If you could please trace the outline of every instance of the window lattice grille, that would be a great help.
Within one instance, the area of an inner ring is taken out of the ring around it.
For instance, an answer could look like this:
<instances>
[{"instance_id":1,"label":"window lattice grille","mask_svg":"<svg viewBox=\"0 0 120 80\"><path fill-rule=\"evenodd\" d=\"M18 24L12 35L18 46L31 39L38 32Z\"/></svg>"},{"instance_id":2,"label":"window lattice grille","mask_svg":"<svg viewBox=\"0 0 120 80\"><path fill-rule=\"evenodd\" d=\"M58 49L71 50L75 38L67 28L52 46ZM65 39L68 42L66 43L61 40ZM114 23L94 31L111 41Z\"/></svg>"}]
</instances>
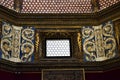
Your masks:
<instances>
[{"instance_id":1,"label":"window lattice grille","mask_svg":"<svg viewBox=\"0 0 120 80\"><path fill-rule=\"evenodd\" d=\"M66 56L70 56L70 44L69 40L47 40L46 43L46 56L49 57L57 57Z\"/></svg>"},{"instance_id":2,"label":"window lattice grille","mask_svg":"<svg viewBox=\"0 0 120 80\"><path fill-rule=\"evenodd\" d=\"M23 6L22 13L91 13L91 0L24 0L23 2Z\"/></svg>"},{"instance_id":3,"label":"window lattice grille","mask_svg":"<svg viewBox=\"0 0 120 80\"><path fill-rule=\"evenodd\" d=\"M0 5L2 5L10 9L13 9L14 0L0 0Z\"/></svg>"},{"instance_id":4,"label":"window lattice grille","mask_svg":"<svg viewBox=\"0 0 120 80\"><path fill-rule=\"evenodd\" d=\"M93 11L92 12L92 7L91 0L23 0L22 9L21 13L92 13ZM99 0L100 8L100 10L102 10L119 2L120 2L120 0ZM13 9L14 7L14 0L0 0L0 5L4 6L10 9L15 10Z\"/></svg>"},{"instance_id":5,"label":"window lattice grille","mask_svg":"<svg viewBox=\"0 0 120 80\"><path fill-rule=\"evenodd\" d=\"M104 9L115 4L116 3L120 2L120 0L99 0L100 8L100 10Z\"/></svg>"}]
</instances>

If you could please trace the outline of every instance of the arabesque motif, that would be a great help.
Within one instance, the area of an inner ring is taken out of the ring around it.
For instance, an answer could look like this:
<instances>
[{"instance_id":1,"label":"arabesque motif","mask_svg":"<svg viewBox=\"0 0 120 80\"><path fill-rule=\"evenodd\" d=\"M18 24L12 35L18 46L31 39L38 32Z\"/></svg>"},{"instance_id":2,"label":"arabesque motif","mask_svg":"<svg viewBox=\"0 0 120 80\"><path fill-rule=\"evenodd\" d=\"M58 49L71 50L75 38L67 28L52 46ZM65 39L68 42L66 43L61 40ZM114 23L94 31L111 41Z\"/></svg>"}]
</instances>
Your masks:
<instances>
[{"instance_id":1,"label":"arabesque motif","mask_svg":"<svg viewBox=\"0 0 120 80\"><path fill-rule=\"evenodd\" d=\"M115 57L116 53L115 54L116 48L116 41L114 35L113 28L113 24L110 22L109 22L104 25L95 26L87 27L83 27L82 32L82 34L83 38L82 36L83 42L83 48L85 55L85 60L90 61L101 61L109 59Z\"/></svg>"},{"instance_id":2,"label":"arabesque motif","mask_svg":"<svg viewBox=\"0 0 120 80\"><path fill-rule=\"evenodd\" d=\"M31 58L33 54L34 50L34 30L32 28L28 27L25 28L23 27L11 25L7 23L3 22L2 28L2 32L1 45L2 54L2 58L5 59L16 62L26 62L31 61Z\"/></svg>"}]
</instances>

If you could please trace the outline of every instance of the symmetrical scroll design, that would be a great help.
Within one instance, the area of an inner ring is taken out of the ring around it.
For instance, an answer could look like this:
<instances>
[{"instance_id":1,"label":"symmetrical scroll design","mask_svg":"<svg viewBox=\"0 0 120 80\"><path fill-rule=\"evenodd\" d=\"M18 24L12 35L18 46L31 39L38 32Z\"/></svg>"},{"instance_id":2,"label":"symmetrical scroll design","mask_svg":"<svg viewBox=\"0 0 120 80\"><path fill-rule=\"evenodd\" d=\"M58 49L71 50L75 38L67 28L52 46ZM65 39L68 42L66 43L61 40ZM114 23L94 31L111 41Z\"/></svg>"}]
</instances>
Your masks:
<instances>
[{"instance_id":1,"label":"symmetrical scroll design","mask_svg":"<svg viewBox=\"0 0 120 80\"><path fill-rule=\"evenodd\" d=\"M21 35L21 31L22 27L20 27L12 25L9 24L4 22L2 26L2 33L1 46L2 54L2 58L12 61L18 62L22 60L19 59L20 55L19 57L20 53L20 47Z\"/></svg>"},{"instance_id":2,"label":"symmetrical scroll design","mask_svg":"<svg viewBox=\"0 0 120 80\"><path fill-rule=\"evenodd\" d=\"M83 27L82 31L83 39L82 37L83 41L82 39L83 43L83 48L85 55L84 53L85 57L85 60L90 61L101 61L115 57L116 53L115 55L116 47L116 43L113 30L113 24L110 22L107 23L102 25L89 27Z\"/></svg>"},{"instance_id":3,"label":"symmetrical scroll design","mask_svg":"<svg viewBox=\"0 0 120 80\"><path fill-rule=\"evenodd\" d=\"M2 58L7 59L9 59L11 57L12 49L11 44L12 46L12 29L13 31L12 25L8 24L3 24L2 27L2 33L1 46L2 54Z\"/></svg>"},{"instance_id":4,"label":"symmetrical scroll design","mask_svg":"<svg viewBox=\"0 0 120 80\"><path fill-rule=\"evenodd\" d=\"M34 30L32 28L26 27L28 28L23 29L22 34L22 40L21 49L22 53L21 60L24 62L33 60L31 59L32 57L32 55L34 51L34 41L33 43L34 39Z\"/></svg>"},{"instance_id":5,"label":"symmetrical scroll design","mask_svg":"<svg viewBox=\"0 0 120 80\"><path fill-rule=\"evenodd\" d=\"M13 33L12 38L12 54L11 54L13 58L19 58L20 57L20 53L21 39L21 33L22 27L14 26L13 24L12 28L13 27L12 35Z\"/></svg>"},{"instance_id":6,"label":"symmetrical scroll design","mask_svg":"<svg viewBox=\"0 0 120 80\"><path fill-rule=\"evenodd\" d=\"M27 28L11 25L9 24L4 22L2 26L2 33L1 46L2 54L2 58L5 59L16 62L27 62L32 60L32 56L34 51L34 31L33 29L28 27Z\"/></svg>"}]
</instances>

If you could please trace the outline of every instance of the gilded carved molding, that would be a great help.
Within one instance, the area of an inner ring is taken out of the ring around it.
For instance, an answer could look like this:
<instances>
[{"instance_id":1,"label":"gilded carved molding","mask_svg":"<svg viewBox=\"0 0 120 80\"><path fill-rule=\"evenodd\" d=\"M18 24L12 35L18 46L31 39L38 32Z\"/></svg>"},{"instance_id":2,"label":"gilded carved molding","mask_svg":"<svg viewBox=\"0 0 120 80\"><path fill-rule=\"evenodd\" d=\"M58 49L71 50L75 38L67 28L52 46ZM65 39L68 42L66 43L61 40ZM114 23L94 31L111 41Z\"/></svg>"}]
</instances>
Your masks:
<instances>
[{"instance_id":1,"label":"gilded carved molding","mask_svg":"<svg viewBox=\"0 0 120 80\"><path fill-rule=\"evenodd\" d=\"M39 33L36 33L35 38L36 36L36 45L35 43L36 49L37 54L39 51Z\"/></svg>"},{"instance_id":2,"label":"gilded carved molding","mask_svg":"<svg viewBox=\"0 0 120 80\"><path fill-rule=\"evenodd\" d=\"M82 41L80 32L78 32L77 35L77 41L79 49L79 52L82 52L82 46L81 41L82 43L81 39Z\"/></svg>"},{"instance_id":3,"label":"gilded carved molding","mask_svg":"<svg viewBox=\"0 0 120 80\"><path fill-rule=\"evenodd\" d=\"M40 56L39 53L40 53L39 50L40 40L39 31L37 29L35 32L35 54L34 52L35 56L35 61L37 62L38 61L40 57L38 56Z\"/></svg>"},{"instance_id":4,"label":"gilded carved molding","mask_svg":"<svg viewBox=\"0 0 120 80\"><path fill-rule=\"evenodd\" d=\"M82 50L82 35L80 31L76 33L76 41L75 42L77 43L76 48L77 48L75 52L77 52L77 54L76 54L76 58L78 58L80 62L83 62L83 50ZM77 47L78 47L78 48Z\"/></svg>"}]
</instances>

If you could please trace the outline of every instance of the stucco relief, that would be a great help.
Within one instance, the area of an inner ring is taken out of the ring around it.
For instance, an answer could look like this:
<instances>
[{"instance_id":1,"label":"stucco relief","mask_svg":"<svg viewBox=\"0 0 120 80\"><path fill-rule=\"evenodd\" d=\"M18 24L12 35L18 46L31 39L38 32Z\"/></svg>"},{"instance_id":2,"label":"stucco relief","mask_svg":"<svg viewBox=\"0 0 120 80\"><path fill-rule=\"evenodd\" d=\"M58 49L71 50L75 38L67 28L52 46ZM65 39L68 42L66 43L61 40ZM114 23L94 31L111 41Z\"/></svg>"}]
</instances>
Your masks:
<instances>
[{"instance_id":1,"label":"stucco relief","mask_svg":"<svg viewBox=\"0 0 120 80\"><path fill-rule=\"evenodd\" d=\"M107 24L97 26L85 27L82 28L82 33L83 39L82 37L83 45L83 50L85 54L84 53L85 57L85 60L90 61L101 61L109 59L115 57L116 53L115 54L116 46L116 41L114 35L113 28L113 24L110 22L106 23Z\"/></svg>"},{"instance_id":2,"label":"stucco relief","mask_svg":"<svg viewBox=\"0 0 120 80\"><path fill-rule=\"evenodd\" d=\"M26 28L18 26L11 25L5 22L4 21L2 27L2 31L1 46L2 54L2 58L5 59L15 62L25 62L32 61L32 58L31 60L34 50L34 32L33 28L29 27Z\"/></svg>"},{"instance_id":3,"label":"stucco relief","mask_svg":"<svg viewBox=\"0 0 120 80\"><path fill-rule=\"evenodd\" d=\"M33 43L34 37L34 30L31 29L33 28L27 28L23 30L22 33L22 42L21 47L22 55L21 59L23 62L30 61L31 61L31 58L34 51L34 41Z\"/></svg>"}]
</instances>

